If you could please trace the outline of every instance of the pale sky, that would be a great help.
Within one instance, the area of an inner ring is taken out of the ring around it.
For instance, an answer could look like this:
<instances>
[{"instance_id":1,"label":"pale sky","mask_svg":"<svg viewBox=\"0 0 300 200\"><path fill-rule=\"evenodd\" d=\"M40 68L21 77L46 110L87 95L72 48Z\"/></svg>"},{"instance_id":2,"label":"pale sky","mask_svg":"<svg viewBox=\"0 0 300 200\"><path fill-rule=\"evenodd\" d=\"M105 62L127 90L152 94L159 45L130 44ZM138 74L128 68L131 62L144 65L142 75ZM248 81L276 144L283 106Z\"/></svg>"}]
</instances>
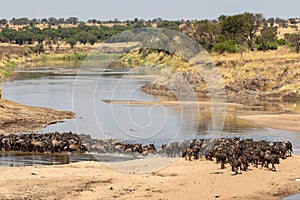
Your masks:
<instances>
[{"instance_id":1,"label":"pale sky","mask_svg":"<svg viewBox=\"0 0 300 200\"><path fill-rule=\"evenodd\" d=\"M105 20L119 18L117 19L123 20L136 18L149 19L160 17L164 19L215 19L222 14L229 15L246 12L261 13L266 17L280 17L285 18L296 17L300 17L300 0L45 0L1 0L1 7L0 18L5 18L7 19L24 17L33 18L47 18L52 16L57 18L62 17L76 16L81 20L95 19Z\"/></svg>"}]
</instances>

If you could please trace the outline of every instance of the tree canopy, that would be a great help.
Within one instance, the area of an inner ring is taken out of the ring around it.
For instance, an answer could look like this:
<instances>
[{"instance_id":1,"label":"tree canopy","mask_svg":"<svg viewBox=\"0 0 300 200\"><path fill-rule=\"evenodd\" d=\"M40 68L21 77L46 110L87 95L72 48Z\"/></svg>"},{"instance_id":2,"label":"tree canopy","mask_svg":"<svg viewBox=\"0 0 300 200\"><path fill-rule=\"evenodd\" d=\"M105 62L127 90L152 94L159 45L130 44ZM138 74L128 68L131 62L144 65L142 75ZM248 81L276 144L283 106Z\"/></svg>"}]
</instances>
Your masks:
<instances>
[{"instance_id":1,"label":"tree canopy","mask_svg":"<svg viewBox=\"0 0 300 200\"><path fill-rule=\"evenodd\" d=\"M298 18L292 18L288 20L277 18L271 18L267 19L263 18L262 14L258 14L245 12L245 13L230 16L222 15L216 20L180 20L176 21L164 20L160 18L146 21L146 20L136 18L132 20L128 20L121 22L117 19L105 21L94 19L83 22L76 17L62 18L51 17L42 19L14 18L10 20L0 19L0 42L5 43L18 44L20 45L37 43L41 45L46 45L50 47L54 44L58 45L62 42L67 42L72 49L77 43L94 45L97 42L101 42L121 32L136 28L141 28L155 26L159 28L165 28L180 31L190 36L198 42L208 51L225 52L236 52L236 50L243 50L248 49L253 51L254 49L263 50L269 50L276 49L278 45L283 44L282 39L278 42L277 37L277 26L282 27L287 27L288 23L294 26L298 23ZM297 48L296 35L287 35L285 39L288 40L291 46Z\"/></svg>"}]
</instances>

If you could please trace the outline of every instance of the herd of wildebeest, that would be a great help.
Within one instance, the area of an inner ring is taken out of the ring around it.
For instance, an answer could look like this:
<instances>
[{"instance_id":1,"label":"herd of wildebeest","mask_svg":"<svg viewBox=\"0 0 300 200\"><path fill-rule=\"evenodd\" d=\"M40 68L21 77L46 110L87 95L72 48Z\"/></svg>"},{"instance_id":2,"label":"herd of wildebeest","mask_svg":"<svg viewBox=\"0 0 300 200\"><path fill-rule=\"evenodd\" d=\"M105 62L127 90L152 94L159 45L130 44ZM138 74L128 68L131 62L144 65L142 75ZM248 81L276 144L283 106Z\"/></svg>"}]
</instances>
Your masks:
<instances>
[{"instance_id":1,"label":"herd of wildebeest","mask_svg":"<svg viewBox=\"0 0 300 200\"><path fill-rule=\"evenodd\" d=\"M130 154L136 156L158 155L168 157L183 157L189 161L204 158L221 163L221 169L225 169L225 164L229 164L236 175L242 171L246 171L250 165L269 168L271 163L271 170L276 171L275 164L279 164L280 160L292 155L293 149L291 142L268 142L264 140L258 141L251 139L241 139L237 137L231 138L207 139L195 139L191 141L173 142L156 147L153 143L144 145L140 143L134 143L122 142L111 139L109 140L103 140L93 139L88 135L69 133L57 133L33 134L24 134L0 135L0 151L13 151L39 153L55 153L70 152L83 153L87 152L100 154L111 153Z\"/></svg>"}]
</instances>

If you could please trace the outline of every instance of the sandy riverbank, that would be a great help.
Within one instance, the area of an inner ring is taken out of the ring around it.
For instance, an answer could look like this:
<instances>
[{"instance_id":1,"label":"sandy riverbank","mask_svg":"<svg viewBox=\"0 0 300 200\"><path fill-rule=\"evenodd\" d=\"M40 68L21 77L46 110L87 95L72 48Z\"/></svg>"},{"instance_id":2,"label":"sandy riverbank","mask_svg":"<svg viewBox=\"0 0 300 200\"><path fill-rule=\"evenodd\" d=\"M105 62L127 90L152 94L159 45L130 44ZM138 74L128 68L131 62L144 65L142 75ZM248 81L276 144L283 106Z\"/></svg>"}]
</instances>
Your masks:
<instances>
[{"instance_id":1,"label":"sandy riverbank","mask_svg":"<svg viewBox=\"0 0 300 200\"><path fill-rule=\"evenodd\" d=\"M57 123L65 119L69 119L74 117L74 113L66 111L60 111L52 109L38 107L28 106L16 103L12 101L0 98L0 134L8 134L24 132L39 132L43 128L51 124Z\"/></svg>"},{"instance_id":2,"label":"sandy riverbank","mask_svg":"<svg viewBox=\"0 0 300 200\"><path fill-rule=\"evenodd\" d=\"M137 105L149 105L147 106L153 105L172 106L189 105L208 106L220 106L225 108L226 106L235 107L245 107L241 104L235 103L226 103L220 100L220 101L213 102L211 101L160 101L156 102L152 101L144 101L126 100L115 100L103 99L102 101L106 103L113 104L118 104Z\"/></svg>"},{"instance_id":3,"label":"sandy riverbank","mask_svg":"<svg viewBox=\"0 0 300 200\"><path fill-rule=\"evenodd\" d=\"M300 178L300 156L294 156L282 161L277 167L277 172L273 172L265 169L251 167L249 171L239 175L231 175L229 166L223 170L220 169L220 165L210 161L194 161L190 162L183 159L179 159L174 163L164 169L151 173L140 174L126 173L119 172L108 167L102 163L96 162L84 162L60 166L1 168L0 193L0 199L166 199L189 199L187 200L212 199L281 199L286 196L299 192L300 186L300 182L295 180ZM147 160L142 160L143 164L148 163Z\"/></svg>"},{"instance_id":4,"label":"sandy riverbank","mask_svg":"<svg viewBox=\"0 0 300 200\"><path fill-rule=\"evenodd\" d=\"M249 115L237 116L237 118L250 121L256 124L261 126L268 127L276 129L287 130L300 132L300 114L260 114L256 115Z\"/></svg>"}]
</instances>

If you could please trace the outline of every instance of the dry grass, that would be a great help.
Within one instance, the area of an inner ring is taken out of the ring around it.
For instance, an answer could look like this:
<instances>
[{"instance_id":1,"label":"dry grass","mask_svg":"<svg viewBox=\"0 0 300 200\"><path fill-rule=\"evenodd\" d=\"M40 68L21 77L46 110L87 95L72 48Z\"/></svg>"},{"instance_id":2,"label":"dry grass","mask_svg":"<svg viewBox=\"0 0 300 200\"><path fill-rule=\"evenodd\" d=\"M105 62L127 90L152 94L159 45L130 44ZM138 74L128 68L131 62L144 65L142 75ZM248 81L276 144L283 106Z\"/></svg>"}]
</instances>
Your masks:
<instances>
[{"instance_id":1,"label":"dry grass","mask_svg":"<svg viewBox=\"0 0 300 200\"><path fill-rule=\"evenodd\" d=\"M260 51L249 51L243 52L242 58L240 53L233 54L229 53L220 54L214 53L216 54L212 54L212 60L216 62L221 61L266 61L268 60L273 61L285 59L299 59L299 54L293 52L287 47L282 46L284 47L279 47L278 50L270 51L264 51L266 52Z\"/></svg>"}]
</instances>

